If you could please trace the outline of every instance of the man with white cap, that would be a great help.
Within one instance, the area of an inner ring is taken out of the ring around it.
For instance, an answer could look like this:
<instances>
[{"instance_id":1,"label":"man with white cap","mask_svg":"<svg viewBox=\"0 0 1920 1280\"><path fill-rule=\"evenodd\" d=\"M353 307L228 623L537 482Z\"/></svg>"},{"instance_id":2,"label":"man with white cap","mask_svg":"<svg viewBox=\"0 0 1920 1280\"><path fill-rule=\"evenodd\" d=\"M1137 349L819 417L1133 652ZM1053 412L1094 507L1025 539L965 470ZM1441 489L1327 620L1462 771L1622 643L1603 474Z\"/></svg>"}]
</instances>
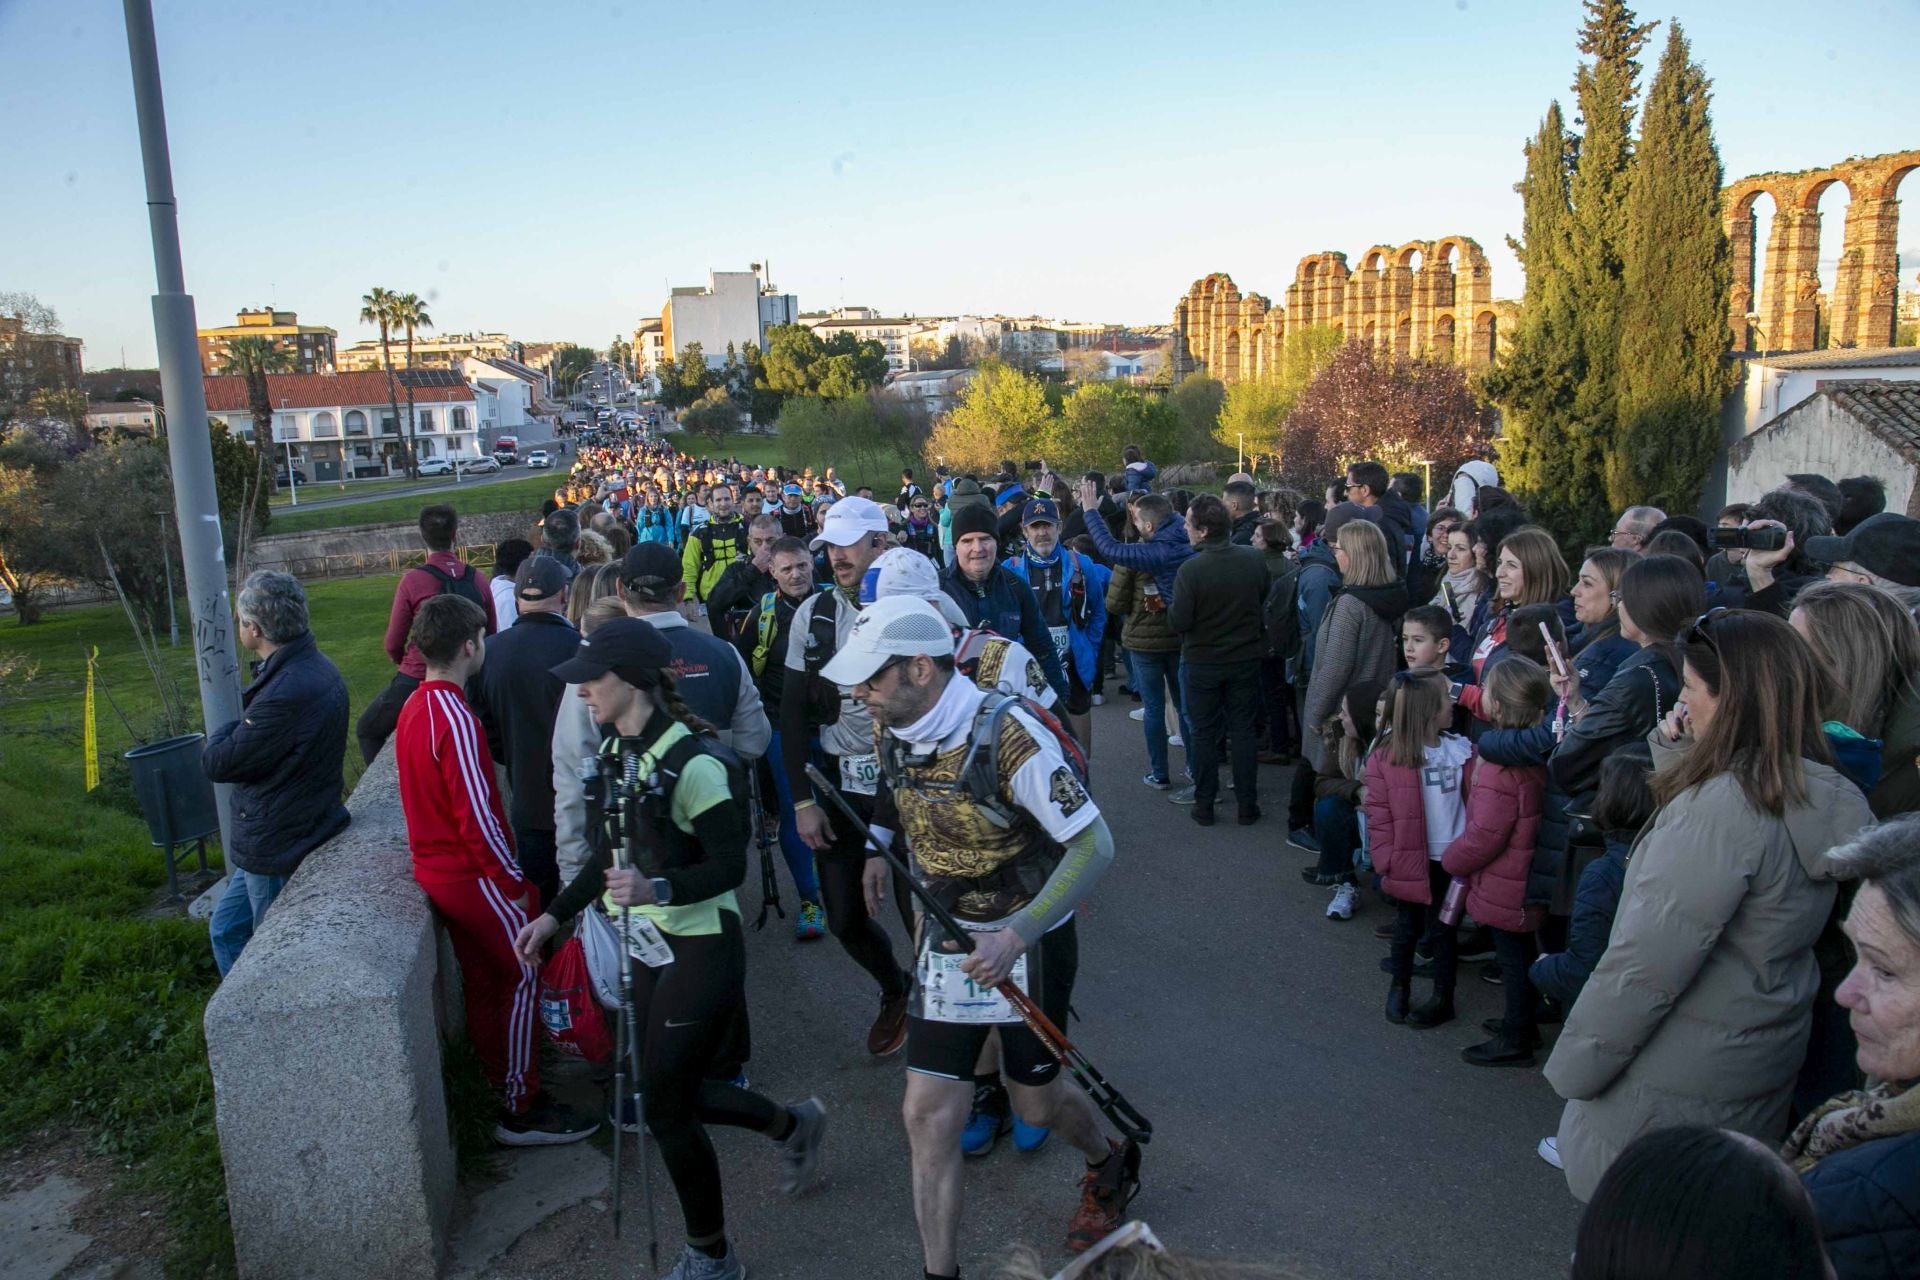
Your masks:
<instances>
[{"instance_id":1,"label":"man with white cap","mask_svg":"<svg viewBox=\"0 0 1920 1280\"><path fill-rule=\"evenodd\" d=\"M1013 702L955 676L951 624L930 602L891 596L861 612L823 674L862 704L872 717L874 750L885 768L914 859L914 875L972 933L975 950L967 955L930 919L923 920L907 1034L909 1072L903 1110L912 1153L915 1204L928 1280L958 1277L956 1247L961 1204L961 1134L970 1113L975 1062L990 1033L998 1028L1015 1107L1029 1124L1053 1130L1087 1157L1081 1200L1068 1231L1067 1248L1078 1253L1114 1229L1139 1185L1140 1149L1130 1141L1107 1139L1087 1098L1063 1080L1048 1050L995 988L1008 978L1029 992L1056 1024L1067 1012L1078 955L1073 913L1112 861L1112 838L1098 809L1060 753L1051 733ZM995 772L990 788L976 790L970 769L976 737Z\"/></svg>"},{"instance_id":2,"label":"man with white cap","mask_svg":"<svg viewBox=\"0 0 1920 1280\"><path fill-rule=\"evenodd\" d=\"M940 572L929 558L908 548L894 548L880 555L864 576L860 596L863 607L883 598L906 596L925 600L946 618L956 633L955 658L957 667L983 689L1023 695L1052 710L1059 700L1038 659L1020 642L985 628L976 628L942 584Z\"/></svg>"},{"instance_id":3,"label":"man with white cap","mask_svg":"<svg viewBox=\"0 0 1920 1280\"><path fill-rule=\"evenodd\" d=\"M868 1052L879 1057L896 1052L905 1043L908 978L895 956L889 937L867 910L862 882L869 853L863 835L838 824L818 805L805 774L812 739L817 730L823 769L865 819L870 819L880 778L867 708L832 685L822 670L844 643L860 613L859 589L867 570L887 547L888 523L878 504L858 496L840 499L826 511L811 549L825 549L834 585L804 601L792 619L780 713L781 762L794 803L794 821L801 840L814 851L828 929L880 987L881 1007L867 1039Z\"/></svg>"}]
</instances>

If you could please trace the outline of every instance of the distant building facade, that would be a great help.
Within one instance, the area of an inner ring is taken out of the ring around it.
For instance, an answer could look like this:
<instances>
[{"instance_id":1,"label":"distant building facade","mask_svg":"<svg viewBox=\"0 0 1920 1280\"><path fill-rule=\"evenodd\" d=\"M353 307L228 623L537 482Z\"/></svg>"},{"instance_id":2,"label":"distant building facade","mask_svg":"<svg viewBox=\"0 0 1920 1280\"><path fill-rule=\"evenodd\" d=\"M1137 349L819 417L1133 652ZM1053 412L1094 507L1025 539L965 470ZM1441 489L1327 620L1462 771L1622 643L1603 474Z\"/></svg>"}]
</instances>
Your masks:
<instances>
[{"instance_id":1,"label":"distant building facade","mask_svg":"<svg viewBox=\"0 0 1920 1280\"><path fill-rule=\"evenodd\" d=\"M517 360L521 358L523 346L503 333L444 334L428 336L416 333L412 351L412 368L457 370L465 359L502 357ZM376 338L359 342L337 352L337 370L342 373L384 370L382 346ZM407 366L407 353L403 334L395 334L389 344L395 369Z\"/></svg>"},{"instance_id":2,"label":"distant building facade","mask_svg":"<svg viewBox=\"0 0 1920 1280\"><path fill-rule=\"evenodd\" d=\"M1920 513L1920 383L1879 378L1829 381L1733 445L1728 454L1727 501L1752 501L1777 485L1785 474L1815 473L1837 478L1858 475L1873 475L1885 484L1888 511L1914 516Z\"/></svg>"},{"instance_id":3,"label":"distant building facade","mask_svg":"<svg viewBox=\"0 0 1920 1280\"><path fill-rule=\"evenodd\" d=\"M262 337L270 339L292 353L297 373L329 373L335 370L337 332L330 327L298 324L297 312L269 308L238 311L234 325L198 329L198 345L204 374L221 374L227 346L233 339L241 337Z\"/></svg>"},{"instance_id":4,"label":"distant building facade","mask_svg":"<svg viewBox=\"0 0 1920 1280\"><path fill-rule=\"evenodd\" d=\"M818 336L823 342L840 333L850 334L859 341L879 341L885 350L889 371L893 373L907 372L911 367L912 359L910 348L913 344L932 340L936 329L929 322L908 317L888 318L870 308L854 307L802 316L799 322Z\"/></svg>"},{"instance_id":5,"label":"distant building facade","mask_svg":"<svg viewBox=\"0 0 1920 1280\"><path fill-rule=\"evenodd\" d=\"M765 269L757 263L747 272L710 272L708 287L673 287L661 314L662 342L668 355L675 355L697 341L710 368L723 365L729 343L738 350L750 342L765 350L767 330L775 325L798 323L800 314L796 296L779 293L767 282Z\"/></svg>"},{"instance_id":6,"label":"distant building facade","mask_svg":"<svg viewBox=\"0 0 1920 1280\"><path fill-rule=\"evenodd\" d=\"M313 483L405 473L406 385L412 384L420 459L478 455L479 408L475 391L461 375L447 370L400 371L399 417L394 416L384 372L268 375L268 393L274 413L275 463L285 465L290 451L294 463ZM204 380L209 417L226 422L232 433L251 441L254 432L244 378L212 375Z\"/></svg>"},{"instance_id":7,"label":"distant building facade","mask_svg":"<svg viewBox=\"0 0 1920 1280\"><path fill-rule=\"evenodd\" d=\"M0 384L4 384L5 399L13 401L23 400L36 390L71 389L81 386L83 367L83 342L68 335L30 332L14 317L0 316Z\"/></svg>"}]
</instances>

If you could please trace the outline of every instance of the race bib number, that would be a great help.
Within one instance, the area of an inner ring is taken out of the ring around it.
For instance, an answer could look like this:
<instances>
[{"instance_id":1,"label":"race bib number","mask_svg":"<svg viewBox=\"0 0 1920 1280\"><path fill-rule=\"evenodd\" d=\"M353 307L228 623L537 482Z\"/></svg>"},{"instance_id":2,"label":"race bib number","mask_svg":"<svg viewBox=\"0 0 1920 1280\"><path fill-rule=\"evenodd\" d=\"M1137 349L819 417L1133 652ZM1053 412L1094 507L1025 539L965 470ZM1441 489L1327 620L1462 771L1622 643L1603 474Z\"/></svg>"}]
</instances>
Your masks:
<instances>
[{"instance_id":1,"label":"race bib number","mask_svg":"<svg viewBox=\"0 0 1920 1280\"><path fill-rule=\"evenodd\" d=\"M1070 640L1068 627L1063 625L1048 627L1056 655L1064 665L1068 660Z\"/></svg>"},{"instance_id":2,"label":"race bib number","mask_svg":"<svg viewBox=\"0 0 1920 1280\"><path fill-rule=\"evenodd\" d=\"M879 764L877 754L857 756L840 756L841 790L860 795L873 796L877 793L879 778Z\"/></svg>"},{"instance_id":3,"label":"race bib number","mask_svg":"<svg viewBox=\"0 0 1920 1280\"><path fill-rule=\"evenodd\" d=\"M660 968L673 962L675 956L654 921L644 915L627 912L624 924L626 946L630 955L650 968ZM616 917L616 930L622 929L622 922Z\"/></svg>"},{"instance_id":4,"label":"race bib number","mask_svg":"<svg viewBox=\"0 0 1920 1280\"><path fill-rule=\"evenodd\" d=\"M967 957L965 953L944 951L930 947L922 950L918 972L920 1016L931 1021L975 1025L1021 1023L1022 1018L1005 996L997 989L979 987L960 967ZM1015 962L1009 979L1023 991L1028 991L1028 957L1023 954Z\"/></svg>"}]
</instances>

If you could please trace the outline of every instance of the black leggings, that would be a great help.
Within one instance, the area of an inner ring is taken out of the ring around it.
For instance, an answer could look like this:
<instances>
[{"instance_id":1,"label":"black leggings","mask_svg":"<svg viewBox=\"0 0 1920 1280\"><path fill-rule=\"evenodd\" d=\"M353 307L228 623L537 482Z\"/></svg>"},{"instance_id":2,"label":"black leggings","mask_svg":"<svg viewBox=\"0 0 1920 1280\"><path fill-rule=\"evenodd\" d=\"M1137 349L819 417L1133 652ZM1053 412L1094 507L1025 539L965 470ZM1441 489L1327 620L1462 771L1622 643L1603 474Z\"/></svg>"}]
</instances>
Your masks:
<instances>
[{"instance_id":1,"label":"black leggings","mask_svg":"<svg viewBox=\"0 0 1920 1280\"><path fill-rule=\"evenodd\" d=\"M639 1087L643 1094L646 1126L656 1141L680 1203L690 1242L711 1244L724 1236L725 1218L718 1160L704 1126L721 1125L749 1129L775 1137L789 1130L787 1109L756 1093L710 1077L721 1072L736 1073L745 1056L746 1017L743 940L738 916L721 910L722 933L696 936L664 935L676 958L659 969L632 963L634 1015L641 1031Z\"/></svg>"}]
</instances>

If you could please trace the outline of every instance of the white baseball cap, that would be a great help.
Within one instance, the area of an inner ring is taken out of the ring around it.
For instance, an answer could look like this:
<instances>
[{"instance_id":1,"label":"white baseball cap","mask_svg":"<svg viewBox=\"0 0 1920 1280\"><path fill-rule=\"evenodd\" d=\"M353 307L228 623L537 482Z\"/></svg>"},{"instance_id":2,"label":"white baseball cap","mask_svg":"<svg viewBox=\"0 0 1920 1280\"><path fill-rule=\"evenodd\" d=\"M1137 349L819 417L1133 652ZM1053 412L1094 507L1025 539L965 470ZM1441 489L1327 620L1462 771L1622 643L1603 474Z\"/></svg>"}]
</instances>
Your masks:
<instances>
[{"instance_id":1,"label":"white baseball cap","mask_svg":"<svg viewBox=\"0 0 1920 1280\"><path fill-rule=\"evenodd\" d=\"M951 657L955 650L952 630L940 613L927 601L909 596L894 596L877 602L860 612L834 657L821 670L822 677L846 689L870 680L891 658L923 655Z\"/></svg>"},{"instance_id":2,"label":"white baseball cap","mask_svg":"<svg viewBox=\"0 0 1920 1280\"><path fill-rule=\"evenodd\" d=\"M937 568L926 556L910 548L897 547L884 552L868 569L861 587L862 601L868 604L892 597L912 597L930 602L954 627L965 630L972 625L955 600L944 591Z\"/></svg>"},{"instance_id":3,"label":"white baseball cap","mask_svg":"<svg viewBox=\"0 0 1920 1280\"><path fill-rule=\"evenodd\" d=\"M852 546L875 533L886 534L890 527L882 508L872 500L855 495L839 499L829 507L822 518L821 531L811 542L811 548L817 551L825 544Z\"/></svg>"}]
</instances>

